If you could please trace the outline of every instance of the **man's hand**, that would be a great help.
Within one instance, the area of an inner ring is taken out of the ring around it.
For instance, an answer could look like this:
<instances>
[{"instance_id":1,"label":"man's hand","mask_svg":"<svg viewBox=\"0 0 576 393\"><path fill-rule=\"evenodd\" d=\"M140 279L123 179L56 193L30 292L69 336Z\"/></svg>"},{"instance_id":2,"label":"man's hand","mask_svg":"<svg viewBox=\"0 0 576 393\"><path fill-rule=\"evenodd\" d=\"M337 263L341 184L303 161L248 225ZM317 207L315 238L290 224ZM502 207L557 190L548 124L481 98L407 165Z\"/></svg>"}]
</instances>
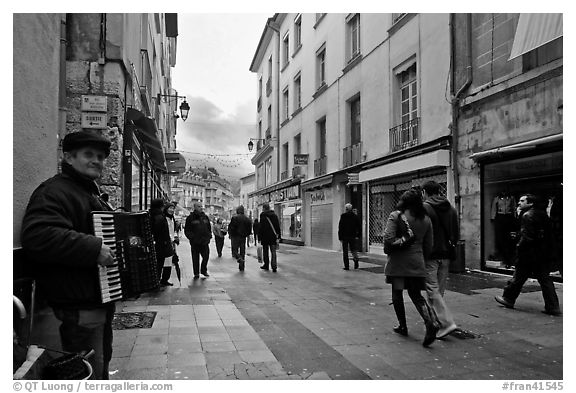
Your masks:
<instances>
[{"instance_id":1,"label":"man's hand","mask_svg":"<svg viewBox=\"0 0 576 393\"><path fill-rule=\"evenodd\" d=\"M97 263L102 266L109 266L115 263L114 259L115 255L111 248L108 246L104 244L103 243L99 255L97 259Z\"/></svg>"}]
</instances>

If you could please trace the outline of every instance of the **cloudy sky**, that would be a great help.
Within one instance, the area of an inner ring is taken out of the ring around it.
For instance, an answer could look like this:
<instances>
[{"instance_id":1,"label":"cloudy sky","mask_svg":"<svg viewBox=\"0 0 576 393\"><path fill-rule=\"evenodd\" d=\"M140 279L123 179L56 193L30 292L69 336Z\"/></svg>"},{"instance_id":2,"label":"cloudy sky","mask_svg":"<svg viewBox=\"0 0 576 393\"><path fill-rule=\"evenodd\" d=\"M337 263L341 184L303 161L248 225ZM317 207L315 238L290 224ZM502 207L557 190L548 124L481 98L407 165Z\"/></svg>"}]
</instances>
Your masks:
<instances>
[{"instance_id":1,"label":"cloudy sky","mask_svg":"<svg viewBox=\"0 0 576 393\"><path fill-rule=\"evenodd\" d=\"M249 68L267 19L274 13L249 14L199 13L178 13L178 32L176 65L172 74L172 83L179 95L186 96L191 109L188 119L184 122L178 120L177 139L177 147L187 159L190 165L215 166L222 175L237 179L254 171L254 167L250 162L251 153L247 149L248 138L256 136L256 117L257 83L256 74L250 72Z\"/></svg>"}]
</instances>

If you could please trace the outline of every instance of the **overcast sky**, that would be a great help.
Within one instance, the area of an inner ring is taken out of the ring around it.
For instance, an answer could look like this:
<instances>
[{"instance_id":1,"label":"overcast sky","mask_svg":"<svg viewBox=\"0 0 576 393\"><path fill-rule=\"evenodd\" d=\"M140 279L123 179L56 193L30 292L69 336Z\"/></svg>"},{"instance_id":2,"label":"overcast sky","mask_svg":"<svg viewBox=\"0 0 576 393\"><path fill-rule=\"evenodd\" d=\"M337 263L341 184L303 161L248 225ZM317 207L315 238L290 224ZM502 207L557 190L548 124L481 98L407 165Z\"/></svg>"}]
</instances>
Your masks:
<instances>
[{"instance_id":1,"label":"overcast sky","mask_svg":"<svg viewBox=\"0 0 576 393\"><path fill-rule=\"evenodd\" d=\"M189 118L184 122L179 119L177 127L177 147L192 165L215 166L221 174L237 179L254 171L247 145L249 138L256 136L256 118L257 84L256 74L250 72L249 68L267 19L274 14L224 14L178 13L177 63L172 72L172 84L180 96L186 96L191 108ZM209 156L191 153L214 154Z\"/></svg>"}]
</instances>

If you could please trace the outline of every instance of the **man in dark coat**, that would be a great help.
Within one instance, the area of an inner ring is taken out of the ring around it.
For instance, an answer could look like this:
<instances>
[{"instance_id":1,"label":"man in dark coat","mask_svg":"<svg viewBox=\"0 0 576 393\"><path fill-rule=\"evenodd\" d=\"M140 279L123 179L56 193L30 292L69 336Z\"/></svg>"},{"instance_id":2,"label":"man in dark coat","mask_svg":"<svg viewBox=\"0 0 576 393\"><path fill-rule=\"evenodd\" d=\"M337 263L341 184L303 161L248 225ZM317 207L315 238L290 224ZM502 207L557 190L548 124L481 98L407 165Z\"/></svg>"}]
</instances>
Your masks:
<instances>
[{"instance_id":1,"label":"man in dark coat","mask_svg":"<svg viewBox=\"0 0 576 393\"><path fill-rule=\"evenodd\" d=\"M63 153L62 172L42 183L32 194L23 219L21 240L26 257L27 267L37 281L39 291L52 308L57 319L61 321L59 332L63 351L76 353L87 352L93 349L96 353L89 360L93 368L93 379L108 379L108 367L112 354L112 322L114 311L114 303L102 304L99 282L99 266L108 266L114 264L114 253L99 237L95 236L91 216L91 211L109 211L109 207L100 197L99 188L95 181L102 175L105 158L109 155L111 142L98 133L82 131L66 135L62 143Z\"/></svg>"},{"instance_id":2,"label":"man in dark coat","mask_svg":"<svg viewBox=\"0 0 576 393\"><path fill-rule=\"evenodd\" d=\"M263 247L263 259L264 263L261 269L265 270L269 270L270 264L271 262L272 272L277 272L277 250L278 244L281 238L281 231L278 217L270 208L269 203L263 203L263 212L260 214L258 238Z\"/></svg>"},{"instance_id":3,"label":"man in dark coat","mask_svg":"<svg viewBox=\"0 0 576 393\"><path fill-rule=\"evenodd\" d=\"M440 185L432 180L425 183L422 188L424 200L424 207L432 222L433 234L433 249L425 261L427 273L426 282L426 290L428 299L437 316L441 326L437 334L437 338L443 338L456 330L457 326L451 313L444 300L444 296L449 270L450 260L454 257L449 249L452 245L456 245L459 238L458 222L456 210L445 197L440 195Z\"/></svg>"},{"instance_id":4,"label":"man in dark coat","mask_svg":"<svg viewBox=\"0 0 576 393\"><path fill-rule=\"evenodd\" d=\"M514 308L515 302L528 278L536 278L540 285L545 305L544 313L556 316L561 314L559 303L553 282L549 275L551 254L550 249L552 245L551 232L552 234L551 222L546 212L541 199L531 194L526 194L521 197L518 203L518 208L520 216L520 238L517 245L517 262L515 271L513 276L504 289L502 296L495 296L496 301L508 308Z\"/></svg>"},{"instance_id":5,"label":"man in dark coat","mask_svg":"<svg viewBox=\"0 0 576 393\"><path fill-rule=\"evenodd\" d=\"M151 201L149 212L151 221L151 230L153 235L155 247L157 267L157 273L159 282L163 286L169 285L167 276L165 275L170 273L170 268L168 268L168 273L164 273L164 263L166 258L174 255L174 250L171 237L169 231L168 223L164 211L164 199L158 198ZM163 274L166 280L162 280Z\"/></svg>"},{"instance_id":6,"label":"man in dark coat","mask_svg":"<svg viewBox=\"0 0 576 393\"><path fill-rule=\"evenodd\" d=\"M231 240L232 254L239 264L239 270L244 272L245 262L246 239L251 234L252 228L252 221L244 213L244 208L242 205L237 207L235 216L233 216L228 226L229 235Z\"/></svg>"},{"instance_id":7,"label":"man in dark coat","mask_svg":"<svg viewBox=\"0 0 576 393\"><path fill-rule=\"evenodd\" d=\"M359 268L359 260L357 246L358 240L361 234L361 223L359 217L353 211L353 206L348 202L345 206L345 212L341 215L338 228L338 238L342 243L344 270L349 270L349 262L348 249L352 252L355 270Z\"/></svg>"},{"instance_id":8,"label":"man in dark coat","mask_svg":"<svg viewBox=\"0 0 576 393\"><path fill-rule=\"evenodd\" d=\"M195 279L199 278L199 272L206 277L209 277L207 267L210 251L209 246L210 240L212 237L211 224L209 218L202 210L202 206L199 202L195 202L193 211L186 219L184 230L185 235L190 241L193 266L194 278ZM202 255L202 261L201 266L199 260Z\"/></svg>"}]
</instances>

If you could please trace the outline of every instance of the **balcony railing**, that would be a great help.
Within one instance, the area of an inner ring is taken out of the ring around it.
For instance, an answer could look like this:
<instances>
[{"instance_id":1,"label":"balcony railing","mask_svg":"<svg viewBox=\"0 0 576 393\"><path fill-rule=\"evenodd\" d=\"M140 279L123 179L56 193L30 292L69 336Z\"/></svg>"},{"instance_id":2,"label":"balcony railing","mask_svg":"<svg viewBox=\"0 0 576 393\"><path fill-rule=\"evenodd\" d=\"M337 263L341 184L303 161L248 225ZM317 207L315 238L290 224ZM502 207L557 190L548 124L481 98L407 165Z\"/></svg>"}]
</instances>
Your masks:
<instances>
[{"instance_id":1,"label":"balcony railing","mask_svg":"<svg viewBox=\"0 0 576 393\"><path fill-rule=\"evenodd\" d=\"M283 171L285 172L281 172L281 180L286 180L288 177L288 171Z\"/></svg>"},{"instance_id":2,"label":"balcony railing","mask_svg":"<svg viewBox=\"0 0 576 393\"><path fill-rule=\"evenodd\" d=\"M419 144L419 118L416 118L395 127L394 127L389 130L390 146L391 152L399 151L415 146Z\"/></svg>"},{"instance_id":3,"label":"balcony railing","mask_svg":"<svg viewBox=\"0 0 576 393\"><path fill-rule=\"evenodd\" d=\"M326 174L327 166L327 156L323 156L318 159L314 160L314 177Z\"/></svg>"},{"instance_id":4,"label":"balcony railing","mask_svg":"<svg viewBox=\"0 0 576 393\"><path fill-rule=\"evenodd\" d=\"M343 161L344 167L346 167L360 163L362 160L362 141L355 144L347 147L343 149Z\"/></svg>"}]
</instances>

